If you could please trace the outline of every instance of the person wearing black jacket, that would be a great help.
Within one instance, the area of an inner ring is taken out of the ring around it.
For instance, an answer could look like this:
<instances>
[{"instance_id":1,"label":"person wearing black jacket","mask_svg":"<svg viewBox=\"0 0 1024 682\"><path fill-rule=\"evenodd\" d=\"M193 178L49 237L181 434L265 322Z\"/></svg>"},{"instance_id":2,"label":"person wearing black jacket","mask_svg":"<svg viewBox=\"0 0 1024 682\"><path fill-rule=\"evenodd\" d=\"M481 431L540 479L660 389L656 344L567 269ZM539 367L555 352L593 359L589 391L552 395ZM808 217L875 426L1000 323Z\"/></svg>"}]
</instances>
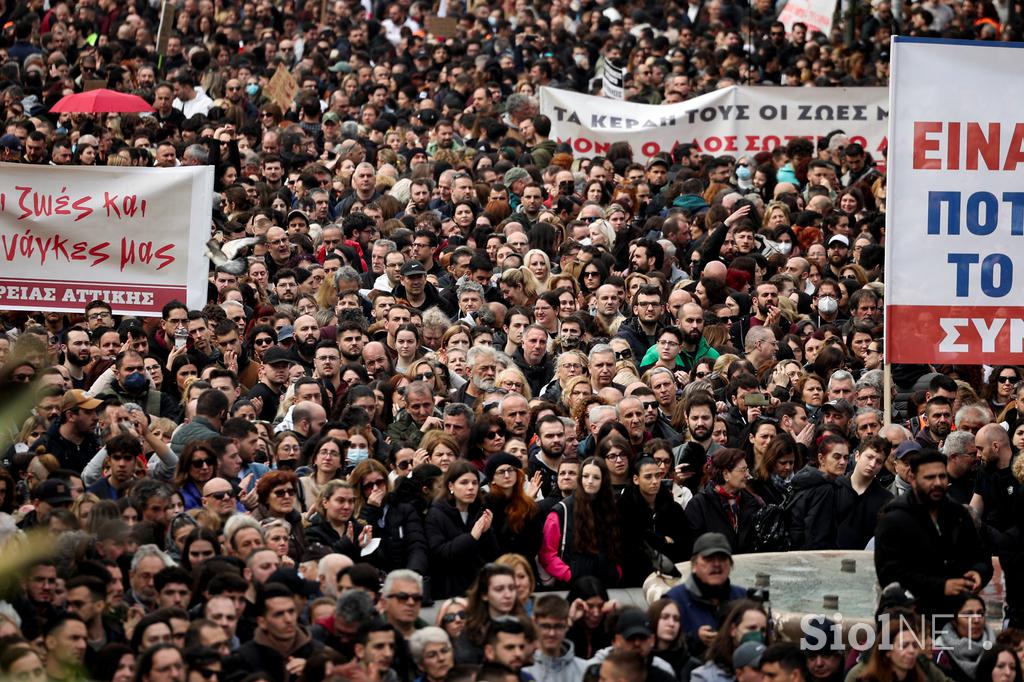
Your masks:
<instances>
[{"instance_id":1,"label":"person wearing black jacket","mask_svg":"<svg viewBox=\"0 0 1024 682\"><path fill-rule=\"evenodd\" d=\"M936 450L923 450L910 455L911 489L890 502L884 509L876 531L875 562L879 583L885 585L896 582L916 596L918 612L923 615L956 613L952 610L956 595L965 592L978 592L992 579L993 571L990 552L983 547L974 523L967 509L947 499L946 458Z\"/></svg>"},{"instance_id":2,"label":"person wearing black jacket","mask_svg":"<svg viewBox=\"0 0 1024 682\"><path fill-rule=\"evenodd\" d=\"M314 522L306 528L306 539L309 544L321 544L329 548L333 552L347 556L354 562L360 561L361 550L370 540L370 531L365 530L365 524L352 518L356 499L356 494L351 484L343 480L329 480L322 490L316 504L317 513Z\"/></svg>"},{"instance_id":3,"label":"person wearing black jacket","mask_svg":"<svg viewBox=\"0 0 1024 682\"><path fill-rule=\"evenodd\" d=\"M837 510L838 523L836 544L839 549L863 550L874 535L880 511L893 498L893 494L877 483L877 474L882 470L890 448L889 441L877 436L870 436L861 441L860 449L855 458L855 466L852 473L838 479Z\"/></svg>"},{"instance_id":4,"label":"person wearing black jacket","mask_svg":"<svg viewBox=\"0 0 1024 682\"><path fill-rule=\"evenodd\" d=\"M656 569L651 552L658 552L675 564L689 559L692 548L692 538L683 508L675 502L670 488L662 486L658 464L652 458L645 456L637 460L634 466L633 484L627 486L617 500L622 526L630 531L623 536L623 586L639 586Z\"/></svg>"},{"instance_id":5,"label":"person wearing black jacket","mask_svg":"<svg viewBox=\"0 0 1024 682\"><path fill-rule=\"evenodd\" d=\"M799 550L835 549L838 522L837 509L838 479L845 474L849 457L849 445L842 436L832 435L824 438L819 445L817 468L809 464L794 476L792 487L792 501L787 512L792 549Z\"/></svg>"},{"instance_id":6,"label":"person wearing black jacket","mask_svg":"<svg viewBox=\"0 0 1024 682\"><path fill-rule=\"evenodd\" d=\"M378 548L368 560L386 573L399 568L407 568L427 576L429 565L426 538L422 519L414 506L400 501L393 492L387 492L388 473L384 466L375 460L370 459L359 463L351 473L349 479L356 488L357 514L360 522L372 527L372 537L381 540ZM384 481L384 489L378 489L373 484L380 485L377 481Z\"/></svg>"},{"instance_id":7,"label":"person wearing black jacket","mask_svg":"<svg viewBox=\"0 0 1024 682\"><path fill-rule=\"evenodd\" d=\"M485 509L479 494L479 470L468 461L458 460L451 464L442 482L442 496L434 502L426 516L426 534L430 557L432 582L431 589L433 598L438 599L463 595L475 579L481 567L498 556L498 544L491 526L493 514Z\"/></svg>"},{"instance_id":8,"label":"person wearing black jacket","mask_svg":"<svg viewBox=\"0 0 1024 682\"><path fill-rule=\"evenodd\" d=\"M687 505L685 512L694 538L709 532L719 533L726 537L733 553L748 553L754 550L753 517L765 505L762 501L747 490L749 470L743 450L728 448L718 450L711 458L708 483Z\"/></svg>"},{"instance_id":9,"label":"person wearing black jacket","mask_svg":"<svg viewBox=\"0 0 1024 682\"><path fill-rule=\"evenodd\" d=\"M246 642L225 663L225 669L263 673L274 682L285 682L293 678L288 669L290 659L306 659L323 648L323 644L311 638L310 634L298 622L298 613L292 592L281 583L267 583L260 591L257 597L256 608L258 626L252 640Z\"/></svg>"}]
</instances>

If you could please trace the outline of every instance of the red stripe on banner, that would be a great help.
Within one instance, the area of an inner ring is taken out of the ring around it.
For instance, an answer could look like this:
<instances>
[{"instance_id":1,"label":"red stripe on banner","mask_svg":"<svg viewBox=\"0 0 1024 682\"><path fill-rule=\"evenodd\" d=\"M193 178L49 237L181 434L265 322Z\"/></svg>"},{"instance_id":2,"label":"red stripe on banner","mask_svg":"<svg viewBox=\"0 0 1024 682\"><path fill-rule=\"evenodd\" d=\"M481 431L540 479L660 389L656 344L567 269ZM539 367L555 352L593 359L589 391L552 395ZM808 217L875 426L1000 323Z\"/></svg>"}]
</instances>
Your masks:
<instances>
[{"instance_id":1,"label":"red stripe on banner","mask_svg":"<svg viewBox=\"0 0 1024 682\"><path fill-rule=\"evenodd\" d=\"M114 314L124 314L144 316L159 316L164 305L175 299L184 303L187 301L187 289L183 287L170 287L159 285L110 284L75 282L58 282L48 279L0 278L0 309L82 313L87 302L97 299L106 301L111 305Z\"/></svg>"},{"instance_id":2,"label":"red stripe on banner","mask_svg":"<svg viewBox=\"0 0 1024 682\"><path fill-rule=\"evenodd\" d=\"M1024 364L1024 307L926 306L887 305L886 360L892 363L971 364Z\"/></svg>"}]
</instances>

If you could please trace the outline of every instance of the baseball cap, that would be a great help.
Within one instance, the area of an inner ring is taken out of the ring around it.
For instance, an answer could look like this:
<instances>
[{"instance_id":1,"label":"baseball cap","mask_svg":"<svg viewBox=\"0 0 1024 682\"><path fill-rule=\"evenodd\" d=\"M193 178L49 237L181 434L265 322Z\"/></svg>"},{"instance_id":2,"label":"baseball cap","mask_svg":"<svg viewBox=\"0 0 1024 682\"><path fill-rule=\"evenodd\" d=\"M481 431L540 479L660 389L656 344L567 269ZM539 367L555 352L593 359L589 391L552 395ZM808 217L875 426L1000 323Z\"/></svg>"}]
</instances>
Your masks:
<instances>
[{"instance_id":1,"label":"baseball cap","mask_svg":"<svg viewBox=\"0 0 1024 682\"><path fill-rule=\"evenodd\" d=\"M273 346L263 353L263 364L269 365L286 362L291 363L289 352L280 346Z\"/></svg>"},{"instance_id":2,"label":"baseball cap","mask_svg":"<svg viewBox=\"0 0 1024 682\"><path fill-rule=\"evenodd\" d=\"M894 458L898 460L902 460L909 455L915 452L922 450L922 446L916 440L909 440L900 444L897 448L894 454Z\"/></svg>"},{"instance_id":3,"label":"baseball cap","mask_svg":"<svg viewBox=\"0 0 1024 682\"><path fill-rule=\"evenodd\" d=\"M345 61L339 61L327 69L333 73L343 73L347 74L353 72L353 67L349 62Z\"/></svg>"},{"instance_id":4,"label":"baseball cap","mask_svg":"<svg viewBox=\"0 0 1024 682\"><path fill-rule=\"evenodd\" d=\"M54 478L50 478L39 483L34 489L31 497L46 502L52 505L69 504L73 501L70 492L69 484L63 480Z\"/></svg>"},{"instance_id":5,"label":"baseball cap","mask_svg":"<svg viewBox=\"0 0 1024 682\"><path fill-rule=\"evenodd\" d=\"M663 158L655 156L649 161L647 165L647 169L651 168L658 165L665 167L666 169L669 168L669 163Z\"/></svg>"},{"instance_id":6,"label":"baseball cap","mask_svg":"<svg viewBox=\"0 0 1024 682\"><path fill-rule=\"evenodd\" d=\"M746 641L738 646L733 654L732 660L734 669L745 667L759 668L761 664L761 659L766 647L763 643L751 641Z\"/></svg>"},{"instance_id":7,"label":"baseball cap","mask_svg":"<svg viewBox=\"0 0 1024 682\"><path fill-rule=\"evenodd\" d=\"M265 584L276 583L283 585L289 589L292 593L300 596L311 597L319 593L319 583L302 578L295 569L279 568L270 575L265 582Z\"/></svg>"},{"instance_id":8,"label":"baseball cap","mask_svg":"<svg viewBox=\"0 0 1024 682\"><path fill-rule=\"evenodd\" d=\"M294 329L292 325L283 325L278 334L278 338L279 342L281 342L292 339L294 335Z\"/></svg>"},{"instance_id":9,"label":"baseball cap","mask_svg":"<svg viewBox=\"0 0 1024 682\"><path fill-rule=\"evenodd\" d=\"M86 409L98 409L103 403L103 401L95 398L89 397L84 390L78 389L71 389L66 392L63 397L61 407L62 412L68 410L79 408Z\"/></svg>"},{"instance_id":10,"label":"baseball cap","mask_svg":"<svg viewBox=\"0 0 1024 682\"><path fill-rule=\"evenodd\" d=\"M10 150L19 151L23 148L20 139L16 136L12 134L4 134L0 139L0 146L1 146Z\"/></svg>"},{"instance_id":11,"label":"baseball cap","mask_svg":"<svg viewBox=\"0 0 1024 682\"><path fill-rule=\"evenodd\" d=\"M823 404L821 408L823 412L827 410L834 410L838 412L842 412L848 414L852 412L852 405L844 399L834 399Z\"/></svg>"},{"instance_id":12,"label":"baseball cap","mask_svg":"<svg viewBox=\"0 0 1024 682\"><path fill-rule=\"evenodd\" d=\"M722 533L708 532L700 536L694 543L693 552L693 556L700 556L705 558L717 554L725 554L731 557L732 553L731 546L727 538Z\"/></svg>"},{"instance_id":13,"label":"baseball cap","mask_svg":"<svg viewBox=\"0 0 1024 682\"><path fill-rule=\"evenodd\" d=\"M640 636L649 637L653 635L652 629L645 613L639 609L631 608L623 611L619 616L616 625L616 633L627 639Z\"/></svg>"},{"instance_id":14,"label":"baseball cap","mask_svg":"<svg viewBox=\"0 0 1024 682\"><path fill-rule=\"evenodd\" d=\"M303 211L299 209L292 209L287 215L287 221L289 222L295 217L300 217L305 220L308 225L309 221L309 216Z\"/></svg>"},{"instance_id":15,"label":"baseball cap","mask_svg":"<svg viewBox=\"0 0 1024 682\"><path fill-rule=\"evenodd\" d=\"M337 112L329 111L325 113L322 119L322 123L329 123L340 124L340 118Z\"/></svg>"},{"instance_id":16,"label":"baseball cap","mask_svg":"<svg viewBox=\"0 0 1024 682\"><path fill-rule=\"evenodd\" d=\"M850 244L849 239L844 235L838 234L834 235L828 240L827 245L830 245L836 242L838 242L848 247Z\"/></svg>"},{"instance_id":17,"label":"baseball cap","mask_svg":"<svg viewBox=\"0 0 1024 682\"><path fill-rule=\"evenodd\" d=\"M423 265L418 260L410 260L403 265L400 272L401 276L425 276L427 273Z\"/></svg>"}]
</instances>

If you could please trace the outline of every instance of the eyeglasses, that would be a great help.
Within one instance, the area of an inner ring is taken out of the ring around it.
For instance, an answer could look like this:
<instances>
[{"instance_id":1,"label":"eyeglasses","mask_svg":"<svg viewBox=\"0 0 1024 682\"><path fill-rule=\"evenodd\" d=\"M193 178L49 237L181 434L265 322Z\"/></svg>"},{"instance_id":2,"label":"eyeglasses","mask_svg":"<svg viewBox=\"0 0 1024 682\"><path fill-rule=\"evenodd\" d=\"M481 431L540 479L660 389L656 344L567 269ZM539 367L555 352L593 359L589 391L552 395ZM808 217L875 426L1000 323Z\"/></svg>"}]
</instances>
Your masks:
<instances>
[{"instance_id":1,"label":"eyeglasses","mask_svg":"<svg viewBox=\"0 0 1024 682\"><path fill-rule=\"evenodd\" d=\"M442 656L446 656L451 653L452 649L450 646L445 645L437 649L425 652L423 655L424 659L436 659ZM447 614L442 620L448 618Z\"/></svg>"},{"instance_id":2,"label":"eyeglasses","mask_svg":"<svg viewBox=\"0 0 1024 682\"><path fill-rule=\"evenodd\" d=\"M662 306L662 303L659 301L651 301L647 302L639 302L635 304L638 308L658 308Z\"/></svg>"},{"instance_id":3,"label":"eyeglasses","mask_svg":"<svg viewBox=\"0 0 1024 682\"><path fill-rule=\"evenodd\" d=\"M211 467L212 465L211 460L207 459L193 459L190 465L193 468L199 469L200 468Z\"/></svg>"},{"instance_id":4,"label":"eyeglasses","mask_svg":"<svg viewBox=\"0 0 1024 682\"><path fill-rule=\"evenodd\" d=\"M445 614L442 618L442 625L448 625L458 620L465 620L466 615L464 611L458 611L456 612L452 612Z\"/></svg>"},{"instance_id":5,"label":"eyeglasses","mask_svg":"<svg viewBox=\"0 0 1024 682\"><path fill-rule=\"evenodd\" d=\"M234 497L231 491L216 491L208 494L207 497L209 497L219 501L223 501Z\"/></svg>"},{"instance_id":6,"label":"eyeglasses","mask_svg":"<svg viewBox=\"0 0 1024 682\"><path fill-rule=\"evenodd\" d=\"M411 601L415 603L421 603L423 600L423 595L418 593L397 592L387 595L388 598L403 602L407 602Z\"/></svg>"},{"instance_id":7,"label":"eyeglasses","mask_svg":"<svg viewBox=\"0 0 1024 682\"><path fill-rule=\"evenodd\" d=\"M282 489L277 489L271 492L274 496L279 498L290 497L294 497L296 494L296 490L293 488L286 488ZM280 467L280 461L279 464Z\"/></svg>"},{"instance_id":8,"label":"eyeglasses","mask_svg":"<svg viewBox=\"0 0 1024 682\"><path fill-rule=\"evenodd\" d=\"M628 459L628 455L625 453L611 453L606 456L606 459L613 461L625 460Z\"/></svg>"},{"instance_id":9,"label":"eyeglasses","mask_svg":"<svg viewBox=\"0 0 1024 682\"><path fill-rule=\"evenodd\" d=\"M365 491L373 490L378 487L385 487L386 483L385 479L375 479L375 480L364 482L361 487Z\"/></svg>"},{"instance_id":10,"label":"eyeglasses","mask_svg":"<svg viewBox=\"0 0 1024 682\"><path fill-rule=\"evenodd\" d=\"M501 467L495 471L495 477L504 477L511 476L515 475L516 468L509 466L505 467Z\"/></svg>"}]
</instances>

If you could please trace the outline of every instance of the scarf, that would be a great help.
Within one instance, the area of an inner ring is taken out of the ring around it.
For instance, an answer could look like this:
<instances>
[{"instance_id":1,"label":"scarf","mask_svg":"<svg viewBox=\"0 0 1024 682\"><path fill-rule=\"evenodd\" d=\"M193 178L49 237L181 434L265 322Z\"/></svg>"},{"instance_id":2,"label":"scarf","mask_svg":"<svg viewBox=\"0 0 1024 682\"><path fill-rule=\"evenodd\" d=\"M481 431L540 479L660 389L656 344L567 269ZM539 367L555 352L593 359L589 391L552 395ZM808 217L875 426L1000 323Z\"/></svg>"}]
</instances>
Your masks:
<instances>
[{"instance_id":1,"label":"scarf","mask_svg":"<svg viewBox=\"0 0 1024 682\"><path fill-rule=\"evenodd\" d=\"M738 532L739 501L739 493L730 493L725 490L723 486L716 484L714 490L720 502L726 511L727 516L734 532Z\"/></svg>"},{"instance_id":2,"label":"scarf","mask_svg":"<svg viewBox=\"0 0 1024 682\"><path fill-rule=\"evenodd\" d=\"M948 623L941 632L936 643L946 649L952 659L969 677L973 679L981 656L989 645L995 642L994 635L986 624L984 631L980 640L974 640L968 637L960 637L956 631L954 623Z\"/></svg>"}]
</instances>

